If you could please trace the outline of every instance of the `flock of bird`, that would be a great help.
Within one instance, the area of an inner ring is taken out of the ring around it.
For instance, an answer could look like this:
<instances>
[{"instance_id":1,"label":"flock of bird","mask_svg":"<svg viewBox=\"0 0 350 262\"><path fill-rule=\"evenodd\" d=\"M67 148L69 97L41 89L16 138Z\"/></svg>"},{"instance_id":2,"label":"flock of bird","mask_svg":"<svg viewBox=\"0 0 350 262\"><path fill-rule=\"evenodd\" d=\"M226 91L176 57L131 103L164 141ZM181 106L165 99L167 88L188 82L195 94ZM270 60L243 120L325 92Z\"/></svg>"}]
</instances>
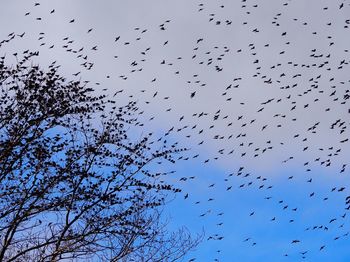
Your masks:
<instances>
[{"instance_id":1,"label":"flock of bird","mask_svg":"<svg viewBox=\"0 0 350 262\"><path fill-rule=\"evenodd\" d=\"M253 195L272 213L262 215L258 207L242 215L242 219L251 221L258 226L268 224L269 230L273 230L271 223L284 225L282 230L298 231L300 235L286 241L287 251L277 255L278 259L311 259L317 253L326 253L329 245L337 245L337 241L349 239L349 223L346 218L350 207L349 191L342 178L349 174L347 155L349 151L349 103L350 93L348 72L350 59L346 36L349 32L350 19L346 17L350 10L350 4L346 1L329 1L324 5L312 6L315 17L309 17L295 12L299 1L273 2L242 0L235 3L235 17L231 15L233 2L226 2L189 4L191 10L186 10L199 25L187 25L175 15L162 20L156 25L142 24L131 29L127 28L125 35L117 33L103 40L108 47L88 42L83 45L73 36L62 36L60 43L52 41L47 35L51 32L40 32L36 38L40 52L64 53L77 59L80 69L73 72L71 77L81 78L99 92L108 92L115 100L137 99L141 109L138 127L150 130L163 139L178 140L191 150L177 160L194 170L191 174L179 172L178 182L183 188L183 200L185 205L199 211L197 217L190 219L199 220L208 228L207 243L219 248L212 260L221 261L222 254L233 252L223 243L229 237L225 235L236 222L223 207L231 210L230 203L235 201L249 209L244 196ZM36 2L29 11L23 13L25 21L38 23L37 27L56 16L62 10L47 8L47 3ZM303 224L303 216L315 205L319 205L320 210L330 210L320 224ZM261 244L258 239L269 242L269 237L255 237L253 230L247 237L242 226L240 230L240 242L254 251ZM23 41L33 33L29 32L11 32L0 44L4 46L13 39ZM95 71L109 72L100 81L85 80ZM72 27L81 22L78 16L69 18L63 22L65 28ZM231 171L224 174L207 175L217 165ZM93 39L99 29L87 26L84 34ZM283 192L287 189L297 193L299 199L284 198ZM111 47L116 49L109 57L109 66L104 68L106 50ZM338 208L335 215L326 203L335 198ZM308 247L308 242L302 239L310 232L308 239L317 238L317 246ZM321 181L318 174L324 172L328 178L327 182ZM259 167L274 166L268 171L259 171ZM164 134L152 129L168 127ZM189 261L204 261L194 257L190 255ZM112 65L116 65L117 72L110 72ZM292 224L304 227L299 232ZM190 37L186 37L186 30L194 34ZM196 26L199 30L191 32L191 28ZM269 250L275 252L272 242ZM233 196L241 198L233 201ZM116 82L119 87L113 90ZM13 55L20 55L17 50ZM141 85L141 89L134 88Z\"/></svg>"}]
</instances>

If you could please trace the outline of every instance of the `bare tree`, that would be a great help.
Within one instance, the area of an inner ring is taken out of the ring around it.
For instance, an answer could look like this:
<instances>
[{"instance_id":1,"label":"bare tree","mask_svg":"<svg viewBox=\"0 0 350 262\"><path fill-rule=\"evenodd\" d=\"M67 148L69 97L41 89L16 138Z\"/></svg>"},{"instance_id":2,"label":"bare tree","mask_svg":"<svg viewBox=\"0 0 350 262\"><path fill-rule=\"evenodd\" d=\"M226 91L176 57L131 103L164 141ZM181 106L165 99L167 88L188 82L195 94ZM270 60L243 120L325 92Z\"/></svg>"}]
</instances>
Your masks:
<instances>
[{"instance_id":1,"label":"bare tree","mask_svg":"<svg viewBox=\"0 0 350 262\"><path fill-rule=\"evenodd\" d=\"M169 145L162 139L156 149L151 134L133 140L130 135L139 124L137 103L131 101L123 106L117 106L115 101L108 100L106 96L94 96L91 88L79 81L69 81L58 73L58 68L53 62L45 72L39 66L31 64L32 58L39 53L27 51L15 66L7 66L3 56L0 61L0 246L0 261L90 261L174 261L184 257L186 253L197 245L200 237L193 238L185 228L181 228L176 232L168 232L161 214L167 196L181 191L162 180L166 173L158 172L152 167L152 163L161 159L175 163L174 154L178 154L187 149L178 149L176 144Z\"/></svg>"}]
</instances>

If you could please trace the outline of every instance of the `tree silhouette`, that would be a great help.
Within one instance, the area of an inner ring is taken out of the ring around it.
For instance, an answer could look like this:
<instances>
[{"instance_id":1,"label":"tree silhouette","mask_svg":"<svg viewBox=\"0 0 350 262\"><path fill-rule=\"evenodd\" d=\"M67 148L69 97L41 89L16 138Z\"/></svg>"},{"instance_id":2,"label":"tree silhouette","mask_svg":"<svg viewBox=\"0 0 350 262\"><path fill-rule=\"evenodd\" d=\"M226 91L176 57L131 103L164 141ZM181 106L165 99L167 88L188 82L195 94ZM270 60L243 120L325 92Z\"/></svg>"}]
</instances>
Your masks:
<instances>
[{"instance_id":1,"label":"tree silhouette","mask_svg":"<svg viewBox=\"0 0 350 262\"><path fill-rule=\"evenodd\" d=\"M174 261L182 257L199 243L200 237L193 238L184 227L170 234L161 215L161 210L169 193L173 194L181 191L163 180L166 173L156 172L152 163L161 159L166 161L175 162L173 155L178 154L187 149L178 149L176 144L168 145L163 139L157 147L150 134L138 139L131 139L130 131L141 125L138 121L139 112L136 102L132 101L122 106L117 106L115 101L109 100L105 95L95 96L92 88L88 88L86 82L67 80L58 73L58 66L53 62L46 71L32 64L32 58L39 53L26 51L14 67L6 65L4 56L0 60L0 239L0 261L95 261Z\"/></svg>"}]
</instances>

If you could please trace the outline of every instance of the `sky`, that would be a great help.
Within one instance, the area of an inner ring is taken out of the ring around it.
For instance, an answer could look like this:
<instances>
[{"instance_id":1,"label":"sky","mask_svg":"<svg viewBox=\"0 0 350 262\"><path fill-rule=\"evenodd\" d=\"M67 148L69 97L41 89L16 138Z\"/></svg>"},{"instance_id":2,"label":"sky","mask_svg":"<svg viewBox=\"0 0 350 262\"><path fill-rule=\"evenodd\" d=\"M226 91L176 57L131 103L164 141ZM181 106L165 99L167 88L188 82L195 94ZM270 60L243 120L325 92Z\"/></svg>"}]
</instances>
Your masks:
<instances>
[{"instance_id":1,"label":"sky","mask_svg":"<svg viewBox=\"0 0 350 262\"><path fill-rule=\"evenodd\" d=\"M118 1L65 0L37 1L12 0L0 2L0 39L6 39L13 31L17 36L14 41L1 47L1 55L6 54L9 63L15 63L14 53L28 49L41 51L37 61L44 66L56 60L65 76L89 81L97 94L104 93L121 103L136 98L143 113L139 118L145 125L137 132L163 134L173 127L177 132L170 139L190 149L187 160L170 167L178 172L169 180L183 187L183 193L168 205L164 213L169 217L169 228L185 226L195 233L205 230L205 239L184 261L194 258L198 261L315 261L350 261L349 222L345 202L348 192L350 148L347 141L349 134L349 104L346 97L349 91L349 49L350 2L342 0L237 1L141 0ZM81 69L84 62L89 69ZM292 244L293 239L301 242Z\"/></svg>"}]
</instances>

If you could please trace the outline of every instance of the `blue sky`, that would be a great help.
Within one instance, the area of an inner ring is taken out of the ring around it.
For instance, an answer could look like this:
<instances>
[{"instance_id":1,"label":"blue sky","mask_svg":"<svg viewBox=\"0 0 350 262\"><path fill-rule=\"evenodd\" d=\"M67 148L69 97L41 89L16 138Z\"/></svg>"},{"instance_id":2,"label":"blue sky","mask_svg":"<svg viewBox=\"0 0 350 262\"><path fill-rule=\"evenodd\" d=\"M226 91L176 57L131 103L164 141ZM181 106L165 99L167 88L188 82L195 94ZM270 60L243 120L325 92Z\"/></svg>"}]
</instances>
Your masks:
<instances>
[{"instance_id":1,"label":"blue sky","mask_svg":"<svg viewBox=\"0 0 350 262\"><path fill-rule=\"evenodd\" d=\"M349 230L347 216L343 219L339 218L344 212L344 194L331 192L331 187L344 183L344 179L340 179L335 183L327 183L327 173L320 171L316 175L311 173L315 184L307 183L302 176L303 172L289 170L281 173L279 177L272 182L274 189L268 190L259 190L256 185L248 189L239 189L242 179L233 178L231 184L234 188L228 194L221 182L217 183L214 188L202 188L195 183L189 187L190 197L185 201L179 199L170 204L171 214L175 217L174 224L179 225L184 224L195 232L200 232L203 225L206 232L206 237L217 233L224 236L224 240L213 240L205 241L191 257L197 257L198 261L210 261L216 257L221 261L299 261L303 260L300 252L308 251L305 261L348 261L350 254L348 249L349 237L345 236L334 242L335 237L346 234ZM187 166L185 169L192 174L200 174L211 179L222 176L224 171L213 168L203 170ZM318 229L305 230L309 227L326 225L330 230ZM215 203L210 206L206 200L211 197L215 197ZM205 217L199 217L208 209L212 209L211 213ZM296 176L300 172L299 177L293 180L286 181L290 175ZM294 239L301 240L299 244L290 244ZM323 245L327 245L325 249L319 252L319 248ZM311 199L308 195L315 191L315 196ZM328 223L332 218L338 218L336 222ZM201 201L201 204L193 205L195 201ZM224 211L223 217L216 215ZM287 210L282 209L288 204ZM251 238L245 243L245 238ZM324 201L325 196L330 199ZM222 222L223 226L216 226ZM291 210L297 207L297 211ZM276 221L270 221L275 217ZM269 200L264 198L270 196ZM343 228L338 227L344 224ZM282 199L284 203L279 203ZM215 252L221 250L219 254ZM288 257L283 256L288 253ZM253 211L254 215L250 216ZM256 245L252 246L255 241ZM290 222L293 218L294 222Z\"/></svg>"}]
</instances>

